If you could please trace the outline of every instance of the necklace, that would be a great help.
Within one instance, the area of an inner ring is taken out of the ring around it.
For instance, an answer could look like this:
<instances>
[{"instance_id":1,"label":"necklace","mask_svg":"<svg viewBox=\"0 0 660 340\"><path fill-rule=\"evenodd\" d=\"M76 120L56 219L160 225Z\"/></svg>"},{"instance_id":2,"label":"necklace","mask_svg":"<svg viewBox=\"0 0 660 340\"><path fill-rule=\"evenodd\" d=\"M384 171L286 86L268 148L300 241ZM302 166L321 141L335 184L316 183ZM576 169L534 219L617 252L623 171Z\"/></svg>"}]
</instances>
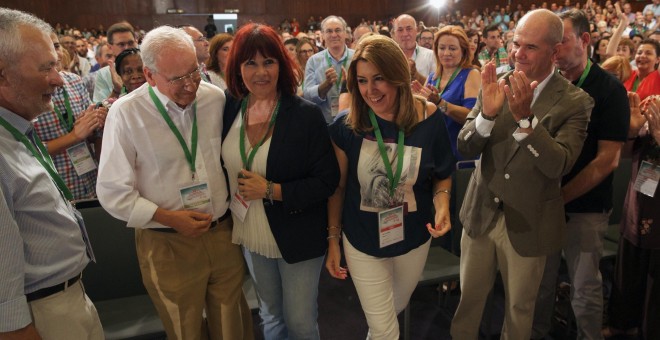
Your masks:
<instances>
[{"instance_id":1,"label":"necklace","mask_svg":"<svg viewBox=\"0 0 660 340\"><path fill-rule=\"evenodd\" d=\"M260 142L261 145L265 141L270 130L273 124L273 115L276 109L279 100L275 100L268 111L268 116L264 121L252 124L252 125L249 124L250 108L248 104L245 111L244 120L244 124L248 138L250 142L250 150L256 144ZM258 128L255 132L254 128Z\"/></svg>"}]
</instances>

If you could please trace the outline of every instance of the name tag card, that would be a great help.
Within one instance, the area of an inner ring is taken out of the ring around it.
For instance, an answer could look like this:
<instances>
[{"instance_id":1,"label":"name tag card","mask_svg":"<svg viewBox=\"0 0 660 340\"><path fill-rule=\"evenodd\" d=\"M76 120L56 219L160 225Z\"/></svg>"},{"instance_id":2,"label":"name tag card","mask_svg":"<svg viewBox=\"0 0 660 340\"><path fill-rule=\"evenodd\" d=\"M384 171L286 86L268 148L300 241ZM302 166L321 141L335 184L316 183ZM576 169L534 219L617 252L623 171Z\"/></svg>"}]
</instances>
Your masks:
<instances>
[{"instance_id":1,"label":"name tag card","mask_svg":"<svg viewBox=\"0 0 660 340\"><path fill-rule=\"evenodd\" d=\"M339 96L337 95L330 95L328 99L329 99L331 106L331 113L332 117L336 117L338 113L339 103Z\"/></svg>"},{"instance_id":2,"label":"name tag card","mask_svg":"<svg viewBox=\"0 0 660 340\"><path fill-rule=\"evenodd\" d=\"M211 202L210 191L207 182L202 182L180 188L180 193L183 206L185 210L189 210L196 211L213 215L213 208Z\"/></svg>"},{"instance_id":3,"label":"name tag card","mask_svg":"<svg viewBox=\"0 0 660 340\"><path fill-rule=\"evenodd\" d=\"M404 240L404 208L402 204L398 206L378 213L379 225L378 223L379 233L380 249Z\"/></svg>"},{"instance_id":4,"label":"name tag card","mask_svg":"<svg viewBox=\"0 0 660 340\"><path fill-rule=\"evenodd\" d=\"M660 167L656 166L651 163L646 161L642 161L637 176L634 186L635 190L645 195L650 197L654 197L660 178Z\"/></svg>"},{"instance_id":5,"label":"name tag card","mask_svg":"<svg viewBox=\"0 0 660 340\"><path fill-rule=\"evenodd\" d=\"M230 204L230 209L236 218L237 217L241 222L245 222L245 217L250 206L251 202L246 200L236 191L232 197Z\"/></svg>"},{"instance_id":6,"label":"name tag card","mask_svg":"<svg viewBox=\"0 0 660 340\"><path fill-rule=\"evenodd\" d=\"M78 176L81 176L94 170L97 169L96 164L90 153L86 143L83 142L66 149L66 151L71 161Z\"/></svg>"}]
</instances>

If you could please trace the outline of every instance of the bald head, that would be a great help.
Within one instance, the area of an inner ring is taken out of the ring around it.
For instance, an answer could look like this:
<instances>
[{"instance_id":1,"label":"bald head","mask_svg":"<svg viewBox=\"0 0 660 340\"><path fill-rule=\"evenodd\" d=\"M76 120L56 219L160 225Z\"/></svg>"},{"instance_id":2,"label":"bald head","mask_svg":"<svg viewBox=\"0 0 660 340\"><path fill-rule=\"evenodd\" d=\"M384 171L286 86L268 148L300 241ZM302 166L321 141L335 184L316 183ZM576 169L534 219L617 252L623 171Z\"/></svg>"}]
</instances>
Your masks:
<instances>
[{"instance_id":1,"label":"bald head","mask_svg":"<svg viewBox=\"0 0 660 340\"><path fill-rule=\"evenodd\" d=\"M400 24L404 24L412 22L416 28L416 22L415 18L410 15L406 14L402 14L394 20L393 25L393 29L396 30Z\"/></svg>"},{"instance_id":2,"label":"bald head","mask_svg":"<svg viewBox=\"0 0 660 340\"><path fill-rule=\"evenodd\" d=\"M416 20L411 16L407 14L403 14L398 17L394 22L393 27L393 39L397 42L404 52L408 53L412 53L416 46L417 26Z\"/></svg>"},{"instance_id":3,"label":"bald head","mask_svg":"<svg viewBox=\"0 0 660 340\"><path fill-rule=\"evenodd\" d=\"M542 34L547 42L549 44L553 45L561 43L563 36L563 22L556 14L549 10L545 9L538 9L529 12L521 18L516 27L517 30L522 27L528 26L529 27L544 28L537 33Z\"/></svg>"},{"instance_id":4,"label":"bald head","mask_svg":"<svg viewBox=\"0 0 660 340\"><path fill-rule=\"evenodd\" d=\"M514 33L512 53L515 60L515 69L524 73L530 81L543 81L547 76L551 74L554 68L554 61L557 55L563 36L563 23L557 15L545 9L541 9L528 12L519 22Z\"/></svg>"}]
</instances>

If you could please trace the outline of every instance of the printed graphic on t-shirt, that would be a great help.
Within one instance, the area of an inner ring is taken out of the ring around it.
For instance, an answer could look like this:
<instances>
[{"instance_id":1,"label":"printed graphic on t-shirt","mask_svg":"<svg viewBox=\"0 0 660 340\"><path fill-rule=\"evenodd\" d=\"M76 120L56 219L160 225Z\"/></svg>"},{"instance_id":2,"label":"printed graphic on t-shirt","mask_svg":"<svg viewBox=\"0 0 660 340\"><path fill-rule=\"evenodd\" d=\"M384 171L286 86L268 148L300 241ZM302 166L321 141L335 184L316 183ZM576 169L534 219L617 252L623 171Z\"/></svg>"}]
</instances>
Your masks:
<instances>
[{"instance_id":1,"label":"printed graphic on t-shirt","mask_svg":"<svg viewBox=\"0 0 660 340\"><path fill-rule=\"evenodd\" d=\"M421 158L421 148L410 146L404 146L404 155L402 173L392 201L389 194L389 183L386 170L376 141L365 138L362 143L357 170L360 186L361 202L360 207L361 211L376 212L392 207L392 202L398 204L407 203L409 212L417 211L416 202L412 187L417 180ZM397 159L396 154L397 145L395 141L385 139L385 146L392 169L394 175L396 172Z\"/></svg>"}]
</instances>

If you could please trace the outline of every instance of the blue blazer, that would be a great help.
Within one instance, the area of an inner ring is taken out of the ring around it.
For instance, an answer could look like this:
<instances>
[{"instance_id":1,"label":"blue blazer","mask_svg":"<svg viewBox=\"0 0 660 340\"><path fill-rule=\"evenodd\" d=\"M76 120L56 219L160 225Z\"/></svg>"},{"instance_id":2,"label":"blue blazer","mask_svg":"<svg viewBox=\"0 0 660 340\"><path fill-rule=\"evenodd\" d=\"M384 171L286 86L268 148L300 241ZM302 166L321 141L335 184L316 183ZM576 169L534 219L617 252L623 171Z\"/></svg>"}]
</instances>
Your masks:
<instances>
[{"instance_id":1,"label":"blue blazer","mask_svg":"<svg viewBox=\"0 0 660 340\"><path fill-rule=\"evenodd\" d=\"M324 117L320 109L315 105L297 96L282 95L279 111L275 124L267 157L266 178L281 185L282 201L272 201L264 200L265 211L270 227L283 258L288 263L295 263L325 255L327 248L327 200L335 191L338 185L340 174L338 164L332 146ZM224 111L222 138L224 139L236 117L240 112L241 102L226 92L227 99Z\"/></svg>"}]
</instances>

